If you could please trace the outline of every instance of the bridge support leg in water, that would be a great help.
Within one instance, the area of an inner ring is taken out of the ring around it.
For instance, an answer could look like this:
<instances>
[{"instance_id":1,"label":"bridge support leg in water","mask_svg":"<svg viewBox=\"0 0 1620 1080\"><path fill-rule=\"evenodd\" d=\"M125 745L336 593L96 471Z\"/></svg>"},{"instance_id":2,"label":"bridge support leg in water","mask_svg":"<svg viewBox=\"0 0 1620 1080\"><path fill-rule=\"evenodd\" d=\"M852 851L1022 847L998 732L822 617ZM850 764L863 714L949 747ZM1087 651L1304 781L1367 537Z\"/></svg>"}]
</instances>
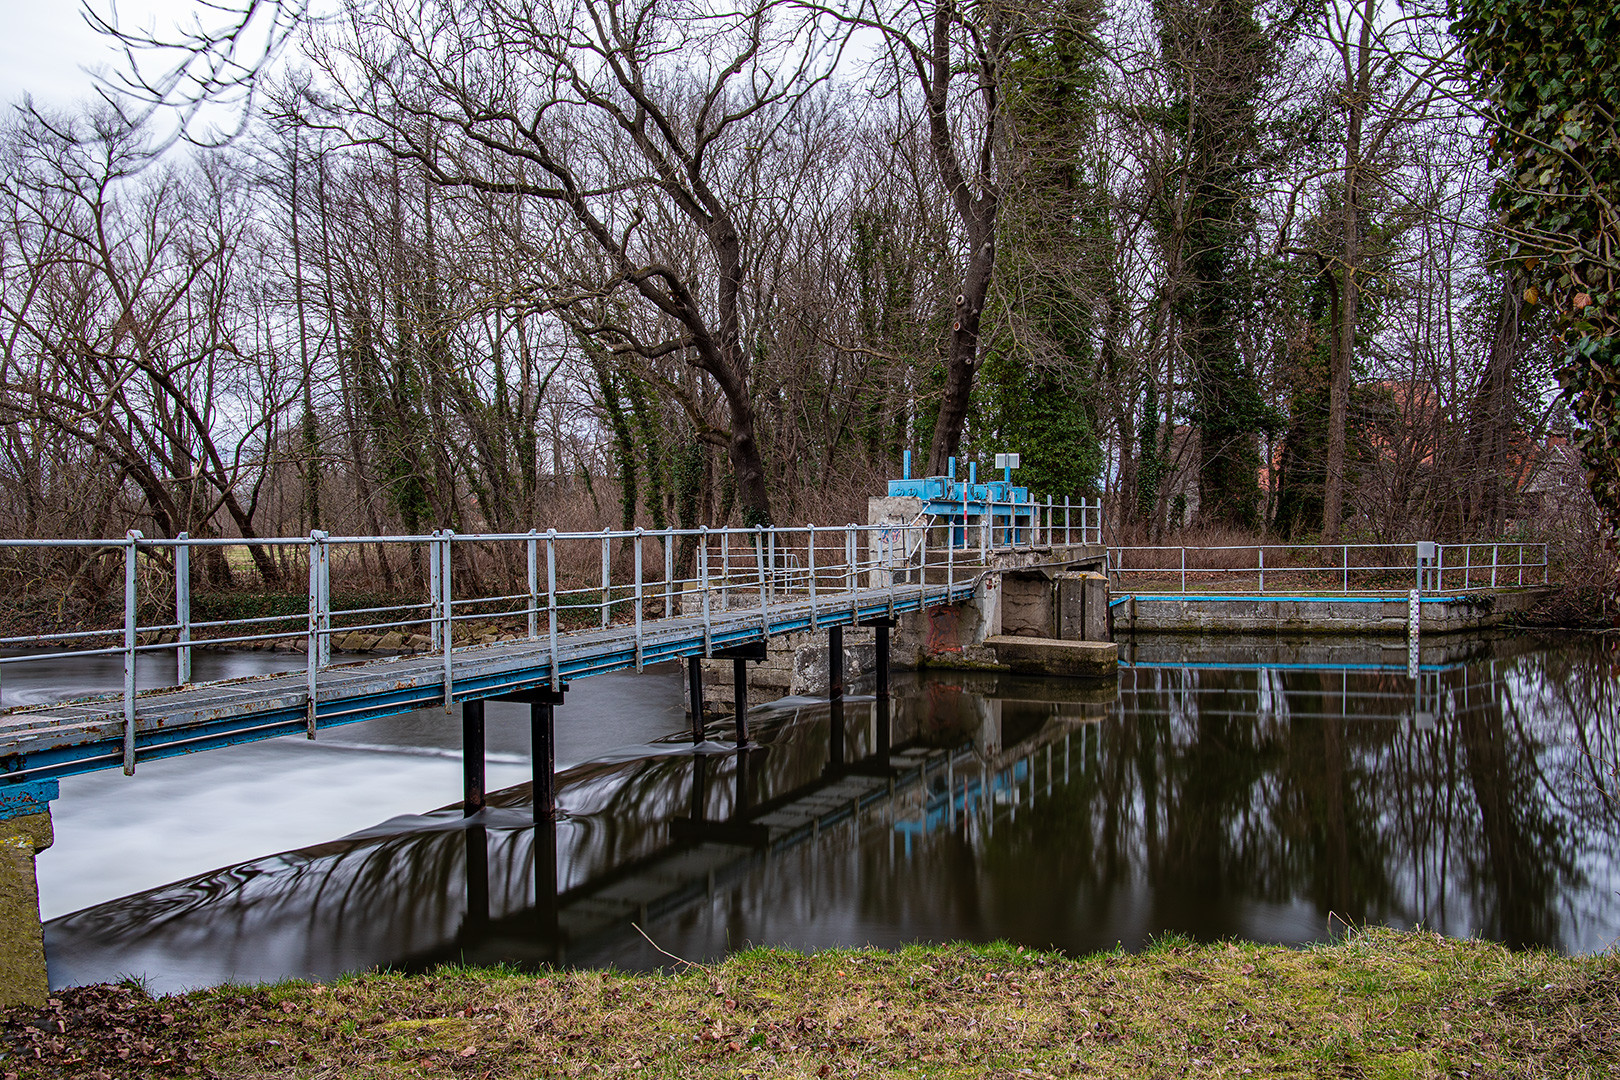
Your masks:
<instances>
[{"instance_id":1,"label":"bridge support leg in water","mask_svg":"<svg viewBox=\"0 0 1620 1080\"><path fill-rule=\"evenodd\" d=\"M874 710L876 726L875 741L875 754L878 765L888 765L891 747L890 645L890 631L894 624L894 619L885 617L871 620L861 625L872 626L875 631L875 697Z\"/></svg>"},{"instance_id":2,"label":"bridge support leg in water","mask_svg":"<svg viewBox=\"0 0 1620 1080\"><path fill-rule=\"evenodd\" d=\"M497 696L492 699L528 704L530 708L531 748L534 820L538 822L554 820L557 812L555 793L554 707L563 703L568 687L565 683L560 690L542 688Z\"/></svg>"},{"instance_id":3,"label":"bridge support leg in water","mask_svg":"<svg viewBox=\"0 0 1620 1080\"><path fill-rule=\"evenodd\" d=\"M471 817L484 808L486 791L486 767L485 704L483 700L466 700L462 704L464 796L463 809L465 817Z\"/></svg>"},{"instance_id":4,"label":"bridge support leg in water","mask_svg":"<svg viewBox=\"0 0 1620 1080\"><path fill-rule=\"evenodd\" d=\"M759 662L766 659L766 646L763 640L729 647L714 652L715 659L733 659L736 743L739 749L749 746L750 742L747 721L748 704L747 687L747 661Z\"/></svg>"},{"instance_id":5,"label":"bridge support leg in water","mask_svg":"<svg viewBox=\"0 0 1620 1080\"><path fill-rule=\"evenodd\" d=\"M0 1007L18 1004L44 1005L49 990L35 866L36 855L50 846L54 837L48 802L58 794L56 781L41 781L0 786Z\"/></svg>"},{"instance_id":6,"label":"bridge support leg in water","mask_svg":"<svg viewBox=\"0 0 1620 1080\"><path fill-rule=\"evenodd\" d=\"M747 660L737 657L733 662L734 668L735 725L736 742L739 750L749 746L749 735L747 723L748 703L747 670Z\"/></svg>"},{"instance_id":7,"label":"bridge support leg in water","mask_svg":"<svg viewBox=\"0 0 1620 1080\"><path fill-rule=\"evenodd\" d=\"M843 626L833 626L828 628L828 694L830 710L829 727L829 769L840 769L845 763L844 685Z\"/></svg>"},{"instance_id":8,"label":"bridge support leg in water","mask_svg":"<svg viewBox=\"0 0 1620 1080\"><path fill-rule=\"evenodd\" d=\"M703 707L702 655L695 655L687 658L688 676L692 739L694 745L702 743L704 738Z\"/></svg>"}]
</instances>

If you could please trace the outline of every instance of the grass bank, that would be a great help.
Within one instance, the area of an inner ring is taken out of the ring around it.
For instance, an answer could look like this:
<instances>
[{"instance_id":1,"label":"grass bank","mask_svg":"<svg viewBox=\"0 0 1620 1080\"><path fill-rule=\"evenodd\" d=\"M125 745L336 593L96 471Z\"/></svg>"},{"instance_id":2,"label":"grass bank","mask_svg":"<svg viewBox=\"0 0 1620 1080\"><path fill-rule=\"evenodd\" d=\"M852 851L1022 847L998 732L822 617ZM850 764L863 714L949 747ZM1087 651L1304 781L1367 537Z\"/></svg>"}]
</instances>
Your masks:
<instances>
[{"instance_id":1,"label":"grass bank","mask_svg":"<svg viewBox=\"0 0 1620 1080\"><path fill-rule=\"evenodd\" d=\"M1076 960L1001 946L828 951L810 956L762 949L671 975L447 969L426 975L369 974L327 985L293 983L254 989L225 988L154 1000L130 987L101 987L61 992L44 1011L12 1010L0 1031L0 1072L9 1077L517 1077L614 1075L664 1077L1043 1076L1156 1077L1575 1077L1620 1075L1620 954L1573 958L1421 934L1368 929L1334 945L1300 949L1166 940L1140 954L1104 954Z\"/></svg>"}]
</instances>

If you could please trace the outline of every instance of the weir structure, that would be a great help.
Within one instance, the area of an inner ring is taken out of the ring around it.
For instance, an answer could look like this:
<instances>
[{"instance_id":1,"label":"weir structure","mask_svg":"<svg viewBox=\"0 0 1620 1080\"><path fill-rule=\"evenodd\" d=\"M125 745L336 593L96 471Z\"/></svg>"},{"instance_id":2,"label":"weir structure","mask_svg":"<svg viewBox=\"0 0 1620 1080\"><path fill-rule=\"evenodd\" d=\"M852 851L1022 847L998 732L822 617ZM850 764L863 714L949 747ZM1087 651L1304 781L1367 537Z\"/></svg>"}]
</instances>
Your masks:
<instances>
[{"instance_id":1,"label":"weir structure","mask_svg":"<svg viewBox=\"0 0 1620 1080\"><path fill-rule=\"evenodd\" d=\"M1041 501L1010 485L957 485L947 476L925 510L907 520L829 527L458 534L449 530L403 537L198 538L148 539L133 531L120 540L0 541L0 553L36 558L54 548L122 562L124 624L0 641L0 648L32 650L0 657L0 665L73 656L121 656L123 692L0 714L0 902L3 912L0 1001L38 1001L46 990L32 858L50 842L49 806L62 776L118 766L132 776L143 761L323 729L421 708L460 709L465 751L464 808L470 816L484 806L483 701L523 702L531 706L536 820L555 815L553 725L571 679L684 659L695 703L702 702L703 659L732 662L738 751L748 748L748 665L764 660L769 642L786 634L827 634L830 698L836 718L842 702L843 629L868 627L875 637L879 733L886 732L890 633L905 616L976 604L998 612L1000 576L1011 568L1101 566L1101 506ZM307 608L298 614L206 620L192 618L192 562L255 548L254 562L308 575ZM334 602L333 579L385 548L424 568L425 600L387 607L345 607ZM198 646L247 646L271 640L305 653L304 671L211 683L191 682L192 653ZM377 634L380 647L420 648L408 654L341 662L342 646L356 634ZM149 684L163 655L173 658L171 685L139 691L136 677ZM463 580L520 582L504 590L456 588ZM979 617L976 645L1000 622ZM703 739L702 709L693 708L693 738Z\"/></svg>"}]
</instances>

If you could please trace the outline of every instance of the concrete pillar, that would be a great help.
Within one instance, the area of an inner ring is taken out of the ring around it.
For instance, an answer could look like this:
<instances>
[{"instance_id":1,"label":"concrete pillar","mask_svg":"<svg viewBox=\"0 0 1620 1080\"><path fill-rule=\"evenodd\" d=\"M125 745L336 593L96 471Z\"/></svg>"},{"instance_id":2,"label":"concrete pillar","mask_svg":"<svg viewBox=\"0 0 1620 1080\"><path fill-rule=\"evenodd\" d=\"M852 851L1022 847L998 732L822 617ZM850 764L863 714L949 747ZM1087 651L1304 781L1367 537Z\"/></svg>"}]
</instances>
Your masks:
<instances>
[{"instance_id":1,"label":"concrete pillar","mask_svg":"<svg viewBox=\"0 0 1620 1080\"><path fill-rule=\"evenodd\" d=\"M43 1005L49 990L35 865L36 855L50 846L54 837L48 802L58 794L55 780L7 786L0 790L0 1007L18 1004Z\"/></svg>"},{"instance_id":2,"label":"concrete pillar","mask_svg":"<svg viewBox=\"0 0 1620 1080\"><path fill-rule=\"evenodd\" d=\"M1062 640L1085 641L1109 641L1108 618L1109 591L1107 578L1103 574L1066 572L1057 575L1058 637Z\"/></svg>"}]
</instances>

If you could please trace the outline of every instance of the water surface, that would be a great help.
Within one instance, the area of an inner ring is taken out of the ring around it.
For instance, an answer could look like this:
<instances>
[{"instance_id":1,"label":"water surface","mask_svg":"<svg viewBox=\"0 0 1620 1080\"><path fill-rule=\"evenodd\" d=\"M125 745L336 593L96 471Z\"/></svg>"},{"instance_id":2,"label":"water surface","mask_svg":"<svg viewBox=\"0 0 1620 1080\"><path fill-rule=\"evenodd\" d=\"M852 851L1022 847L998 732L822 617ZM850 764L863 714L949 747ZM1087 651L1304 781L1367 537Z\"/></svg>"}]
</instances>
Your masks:
<instances>
[{"instance_id":1,"label":"water surface","mask_svg":"<svg viewBox=\"0 0 1620 1080\"><path fill-rule=\"evenodd\" d=\"M156 989L466 960L654 966L668 962L630 924L673 954L700 961L749 944L820 946L999 939L1081 953L1169 933L1293 943L1326 939L1347 924L1411 925L1575 952L1603 950L1620 937L1620 828L1609 767L1620 755L1612 650L1599 638L1456 640L1425 647L1414 679L1404 651L1375 643L1149 639L1123 647L1119 688L1099 694L1075 682L933 672L896 678L890 761L929 762L849 812L840 801L878 770L879 735L870 698L848 703L838 752L825 701L790 699L754 714L761 747L741 757L718 735L699 747L658 738L683 729L676 671L583 679L558 711L560 800L568 815L552 829L532 826L525 722L490 711L491 784L510 783L471 821L449 806L459 796L459 722L437 710L354 726L317 743L283 740L168 762L173 774L65 782L57 847L41 858L42 893L54 913L46 939L55 986L140 973ZM240 801L245 787L262 816L335 823L316 843L243 849L202 872L144 890L123 889L128 833L147 830L156 849L210 828L214 804ZM722 829L809 808L830 822L764 851ZM367 794L362 809L330 810L347 785ZM111 834L74 822L124 820ZM187 813L162 805L185 786ZM47 871L53 857L75 866L72 874Z\"/></svg>"}]
</instances>

